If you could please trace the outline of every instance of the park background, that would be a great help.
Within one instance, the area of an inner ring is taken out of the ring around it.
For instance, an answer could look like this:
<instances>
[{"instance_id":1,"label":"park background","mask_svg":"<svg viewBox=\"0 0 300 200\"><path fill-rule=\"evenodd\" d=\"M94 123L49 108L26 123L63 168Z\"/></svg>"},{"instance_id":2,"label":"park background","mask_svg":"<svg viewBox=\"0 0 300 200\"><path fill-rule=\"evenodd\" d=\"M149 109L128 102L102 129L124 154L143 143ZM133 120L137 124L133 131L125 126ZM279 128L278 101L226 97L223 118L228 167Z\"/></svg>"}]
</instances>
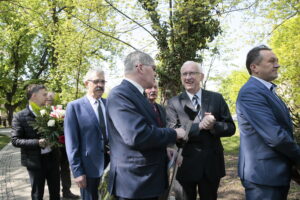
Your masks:
<instances>
[{"instance_id":1,"label":"park background","mask_svg":"<svg viewBox=\"0 0 300 200\"><path fill-rule=\"evenodd\" d=\"M89 68L96 67L102 67L106 73L107 86L104 96L123 79L123 60L126 55L135 50L140 50L148 53L155 58L160 85L159 98L160 103L165 104L168 99L182 91L179 69L185 60L192 60L200 62L205 72L205 78L202 84L204 88L222 93L231 110L232 115L235 116L235 102L239 90L249 77L245 65L246 54L252 47L262 44L268 44L278 56L281 67L279 71L279 77L275 82L279 87L278 93L290 109L295 127L295 136L299 138L300 114L300 1L298 0L160 0L20 0L0 0L0 114L1 120L0 126L10 126L13 114L25 107L27 103L25 89L29 84L36 83L45 84L49 90L58 93L63 104L83 96L85 91L82 79ZM236 162L239 143L239 136L238 131L235 136L223 139L226 152L227 177L223 181L224 191L228 194L229 189L239 188L240 184L236 175ZM299 187L293 184L289 199L300 199Z\"/></svg>"}]
</instances>

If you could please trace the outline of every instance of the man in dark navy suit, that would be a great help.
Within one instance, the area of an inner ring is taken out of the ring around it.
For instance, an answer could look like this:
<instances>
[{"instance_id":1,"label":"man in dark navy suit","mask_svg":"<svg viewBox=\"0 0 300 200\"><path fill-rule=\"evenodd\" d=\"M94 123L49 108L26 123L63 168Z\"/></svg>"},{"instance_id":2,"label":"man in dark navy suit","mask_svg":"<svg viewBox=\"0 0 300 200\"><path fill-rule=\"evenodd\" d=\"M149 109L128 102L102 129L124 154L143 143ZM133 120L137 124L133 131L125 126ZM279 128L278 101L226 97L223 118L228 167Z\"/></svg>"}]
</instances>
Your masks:
<instances>
[{"instance_id":1,"label":"man in dark navy suit","mask_svg":"<svg viewBox=\"0 0 300 200\"><path fill-rule=\"evenodd\" d=\"M117 196L119 200L129 199L142 200L155 200L164 193L168 186L167 175L167 145L176 143L176 139L184 138L185 132L183 129L162 128L150 103L144 95L144 90L153 87L155 74L155 66L154 61L149 55L139 51L135 51L127 56L125 60L125 80L111 91L107 100L107 116L110 133L110 143L111 149L110 153L111 159L109 190L113 195Z\"/></svg>"},{"instance_id":2,"label":"man in dark navy suit","mask_svg":"<svg viewBox=\"0 0 300 200\"><path fill-rule=\"evenodd\" d=\"M293 127L289 111L284 102L276 95L275 91L276 85L271 82L277 78L279 66L278 59L271 49L264 45L251 49L247 55L246 66L248 71L251 76L247 83L240 90L236 104L236 108L240 132L239 176L245 189L247 200L259 200L263 199L278 200L283 200L287 199L290 183L293 165L299 169L300 165L300 148L295 142L293 136Z\"/></svg>"}]
</instances>

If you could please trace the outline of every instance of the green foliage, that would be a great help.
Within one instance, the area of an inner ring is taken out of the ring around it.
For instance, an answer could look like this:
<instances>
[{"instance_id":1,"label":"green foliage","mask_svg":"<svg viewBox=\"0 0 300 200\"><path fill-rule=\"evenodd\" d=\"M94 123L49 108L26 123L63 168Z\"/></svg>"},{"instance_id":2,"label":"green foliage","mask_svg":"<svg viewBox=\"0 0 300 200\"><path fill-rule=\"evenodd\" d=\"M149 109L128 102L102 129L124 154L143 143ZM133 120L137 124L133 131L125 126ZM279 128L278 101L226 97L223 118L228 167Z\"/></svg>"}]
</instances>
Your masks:
<instances>
[{"instance_id":1,"label":"green foliage","mask_svg":"<svg viewBox=\"0 0 300 200\"><path fill-rule=\"evenodd\" d=\"M300 136L300 130L299 132L300 124L300 59L299 61L300 55L300 15L296 15L296 16L290 19L276 29L271 38L270 42L274 52L277 56L281 65L280 69L280 75L276 82L279 86L279 90L278 92L280 95L288 105L292 114L294 124L298 129Z\"/></svg>"},{"instance_id":2,"label":"green foliage","mask_svg":"<svg viewBox=\"0 0 300 200\"><path fill-rule=\"evenodd\" d=\"M10 137L9 137L5 135L0 135L0 150L10 142Z\"/></svg>"},{"instance_id":3,"label":"green foliage","mask_svg":"<svg viewBox=\"0 0 300 200\"><path fill-rule=\"evenodd\" d=\"M103 6L103 2L98 0L77 0L73 1L67 0L50 1L46 0L19 0L17 1L0 1L0 50L0 103L5 105L9 121L11 121L13 113L18 107L24 107L26 100L24 93L26 86L32 83L44 83L50 90L60 93L61 98L64 103L82 96L84 92L84 88L82 84L82 77L90 67L92 65L101 66L101 62L112 62L112 56L120 50L118 43L105 35L115 35L115 21L109 7ZM97 30L90 28L97 27Z\"/></svg>"},{"instance_id":4,"label":"green foliage","mask_svg":"<svg viewBox=\"0 0 300 200\"><path fill-rule=\"evenodd\" d=\"M246 82L249 78L249 75L247 71L245 70L241 70L243 71L232 71L229 76L228 76L224 78L220 77L221 81L221 86L219 90L219 91L223 96L227 103L231 112L231 113L235 113L235 103L240 89Z\"/></svg>"},{"instance_id":5,"label":"green foliage","mask_svg":"<svg viewBox=\"0 0 300 200\"><path fill-rule=\"evenodd\" d=\"M138 0L143 9L145 10L152 23L153 34L156 40L159 51L157 58L159 61L159 66L157 70L162 88L161 93L164 99L177 94L181 90L180 73L180 69L183 63L188 60L201 61L202 59L199 53L200 50L208 48L207 44L211 41L221 32L218 20L212 16L219 1L213 0L204 0L200 1L196 0L181 1L174 1L174 5L170 9L168 19L168 21L164 20L158 9L159 2L155 0Z\"/></svg>"},{"instance_id":6,"label":"green foliage","mask_svg":"<svg viewBox=\"0 0 300 200\"><path fill-rule=\"evenodd\" d=\"M230 137L225 137L221 138L222 143L224 148L224 152L227 154L237 155L239 150L240 140L240 139L239 135L235 135Z\"/></svg>"}]
</instances>

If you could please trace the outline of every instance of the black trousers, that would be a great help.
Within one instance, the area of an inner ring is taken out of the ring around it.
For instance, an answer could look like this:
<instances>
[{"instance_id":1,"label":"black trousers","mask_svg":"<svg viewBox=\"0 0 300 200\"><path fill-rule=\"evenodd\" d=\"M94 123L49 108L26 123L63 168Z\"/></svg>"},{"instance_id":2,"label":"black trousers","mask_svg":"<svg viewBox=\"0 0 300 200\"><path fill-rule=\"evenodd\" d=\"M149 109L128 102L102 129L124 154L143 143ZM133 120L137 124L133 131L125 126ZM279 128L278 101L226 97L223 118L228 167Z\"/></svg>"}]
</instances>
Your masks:
<instances>
[{"instance_id":1,"label":"black trousers","mask_svg":"<svg viewBox=\"0 0 300 200\"><path fill-rule=\"evenodd\" d=\"M55 155L52 150L50 153L41 155L41 168L39 169L31 169L27 168L29 175L32 189L31 194L32 200L43 200L45 181L47 181L48 188L49 192L50 200L60 200L60 186L59 169L58 158L55 158L56 154Z\"/></svg>"},{"instance_id":2,"label":"black trousers","mask_svg":"<svg viewBox=\"0 0 300 200\"><path fill-rule=\"evenodd\" d=\"M197 196L197 189L198 187L198 192L200 199L201 200L216 200L217 198L217 193L220 181L220 179L216 179L218 180L212 182L205 177L202 178L202 179L197 182L180 182L180 183L182 186L185 194L186 200L196 200Z\"/></svg>"},{"instance_id":3,"label":"black trousers","mask_svg":"<svg viewBox=\"0 0 300 200\"><path fill-rule=\"evenodd\" d=\"M69 164L65 147L60 147L59 150L60 155L59 156L60 171L60 175L62 187L62 192L64 193L68 193L70 191L71 185L71 174Z\"/></svg>"}]
</instances>

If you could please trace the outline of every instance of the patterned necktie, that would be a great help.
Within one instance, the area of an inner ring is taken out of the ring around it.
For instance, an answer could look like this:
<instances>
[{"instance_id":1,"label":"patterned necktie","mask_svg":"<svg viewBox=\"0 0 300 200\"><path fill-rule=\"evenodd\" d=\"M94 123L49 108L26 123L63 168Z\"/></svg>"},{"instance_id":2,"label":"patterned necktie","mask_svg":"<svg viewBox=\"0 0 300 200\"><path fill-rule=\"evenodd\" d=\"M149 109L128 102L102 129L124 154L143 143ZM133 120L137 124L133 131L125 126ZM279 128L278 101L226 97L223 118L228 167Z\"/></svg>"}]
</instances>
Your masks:
<instances>
[{"instance_id":1,"label":"patterned necktie","mask_svg":"<svg viewBox=\"0 0 300 200\"><path fill-rule=\"evenodd\" d=\"M195 108L199 113L200 110L200 106L198 102L198 96L196 95L194 95L192 99L193 104Z\"/></svg>"},{"instance_id":2,"label":"patterned necktie","mask_svg":"<svg viewBox=\"0 0 300 200\"><path fill-rule=\"evenodd\" d=\"M155 104L153 103L151 103L151 104L156 116L155 117L157 122L159 126L159 127L163 127L163 124L160 117L160 114Z\"/></svg>"}]
</instances>

